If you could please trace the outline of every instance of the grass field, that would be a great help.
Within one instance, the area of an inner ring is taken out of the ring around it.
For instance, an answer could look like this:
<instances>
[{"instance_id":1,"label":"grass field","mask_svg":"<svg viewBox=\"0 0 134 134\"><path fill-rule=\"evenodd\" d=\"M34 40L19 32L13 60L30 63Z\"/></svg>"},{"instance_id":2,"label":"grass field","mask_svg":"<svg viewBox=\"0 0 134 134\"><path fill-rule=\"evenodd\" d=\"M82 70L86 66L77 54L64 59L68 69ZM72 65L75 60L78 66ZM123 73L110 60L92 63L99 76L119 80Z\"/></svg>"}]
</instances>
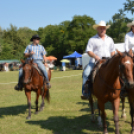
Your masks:
<instances>
[{"instance_id":1,"label":"grass field","mask_svg":"<svg viewBox=\"0 0 134 134\"><path fill-rule=\"evenodd\" d=\"M98 128L97 122L93 123L90 121L90 109L87 101L83 101L80 99L81 91L81 86L82 80L81 75L82 71L67 71L65 72L52 72L52 78L51 83L52 87L50 90L51 100L50 104L46 103L44 111L41 112L37 115L34 114L35 110L35 103L34 105L35 97L35 92L32 93L32 115L31 120L26 120L28 110L26 105L27 101L25 96L24 91L18 92L13 89L15 84L6 84L0 85L0 134L102 134L102 128ZM119 122L121 134L129 134L131 130L130 121L129 108L127 100L126 105L127 119L125 120L120 118L120 122ZM18 77L18 71L12 72L0 72L0 83L16 82ZM106 106L107 118L107 122L109 134L114 134L114 128L113 115L111 110L111 104L107 102ZM79 75L77 76L58 78L54 77L70 76L68 75ZM121 116L121 105L120 107L119 116ZM39 102L41 103L41 98Z\"/></svg>"}]
</instances>

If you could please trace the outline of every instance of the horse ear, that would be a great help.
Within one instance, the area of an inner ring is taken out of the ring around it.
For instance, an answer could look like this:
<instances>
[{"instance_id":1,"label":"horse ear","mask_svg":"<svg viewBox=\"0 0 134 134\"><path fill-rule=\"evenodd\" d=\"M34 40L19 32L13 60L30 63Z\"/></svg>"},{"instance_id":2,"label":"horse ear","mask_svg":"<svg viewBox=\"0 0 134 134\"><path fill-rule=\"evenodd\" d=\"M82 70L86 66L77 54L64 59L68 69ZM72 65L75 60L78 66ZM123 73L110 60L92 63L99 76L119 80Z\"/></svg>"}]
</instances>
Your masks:
<instances>
[{"instance_id":1,"label":"horse ear","mask_svg":"<svg viewBox=\"0 0 134 134\"><path fill-rule=\"evenodd\" d=\"M131 48L128 53L132 58L133 56L133 52Z\"/></svg>"},{"instance_id":2,"label":"horse ear","mask_svg":"<svg viewBox=\"0 0 134 134\"><path fill-rule=\"evenodd\" d=\"M123 53L121 52L117 49L116 48L117 53L121 56L123 56Z\"/></svg>"},{"instance_id":3,"label":"horse ear","mask_svg":"<svg viewBox=\"0 0 134 134\"><path fill-rule=\"evenodd\" d=\"M22 59L21 58L21 62L24 64L26 62Z\"/></svg>"}]
</instances>

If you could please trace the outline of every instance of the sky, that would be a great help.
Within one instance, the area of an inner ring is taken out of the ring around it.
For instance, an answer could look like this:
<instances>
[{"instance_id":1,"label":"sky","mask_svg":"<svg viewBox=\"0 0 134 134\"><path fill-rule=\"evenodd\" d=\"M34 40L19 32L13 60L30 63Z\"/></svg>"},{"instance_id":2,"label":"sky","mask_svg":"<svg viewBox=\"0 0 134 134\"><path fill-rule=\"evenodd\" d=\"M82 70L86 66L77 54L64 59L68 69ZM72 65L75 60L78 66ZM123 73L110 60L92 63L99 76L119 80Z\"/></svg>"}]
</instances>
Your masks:
<instances>
[{"instance_id":1,"label":"sky","mask_svg":"<svg viewBox=\"0 0 134 134\"><path fill-rule=\"evenodd\" d=\"M123 3L127 1L125 0L1 0L0 3L0 26L4 29L6 29L10 27L10 23L18 27L28 27L34 30L38 30L39 27L44 27L51 24L52 25L57 25L66 20L70 20L71 21L74 15L87 15L91 17L98 23L102 20L107 21L111 20L113 15L118 12L118 10L123 8ZM133 18L132 14L130 13L126 13L128 18Z\"/></svg>"}]
</instances>

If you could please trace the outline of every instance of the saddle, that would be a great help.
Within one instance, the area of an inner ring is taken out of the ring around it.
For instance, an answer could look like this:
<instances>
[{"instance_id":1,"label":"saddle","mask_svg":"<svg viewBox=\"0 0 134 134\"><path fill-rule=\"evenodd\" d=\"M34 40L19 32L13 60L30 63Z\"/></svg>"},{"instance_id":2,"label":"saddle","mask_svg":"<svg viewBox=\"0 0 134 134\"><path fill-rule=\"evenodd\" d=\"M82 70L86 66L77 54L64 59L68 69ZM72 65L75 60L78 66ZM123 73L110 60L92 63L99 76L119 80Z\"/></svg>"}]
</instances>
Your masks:
<instances>
[{"instance_id":1,"label":"saddle","mask_svg":"<svg viewBox=\"0 0 134 134\"><path fill-rule=\"evenodd\" d=\"M42 72L39 68L37 64L35 63L34 62L32 66L38 71L38 73L42 76L44 76ZM49 68L44 64L45 67L47 72L48 72Z\"/></svg>"}]
</instances>

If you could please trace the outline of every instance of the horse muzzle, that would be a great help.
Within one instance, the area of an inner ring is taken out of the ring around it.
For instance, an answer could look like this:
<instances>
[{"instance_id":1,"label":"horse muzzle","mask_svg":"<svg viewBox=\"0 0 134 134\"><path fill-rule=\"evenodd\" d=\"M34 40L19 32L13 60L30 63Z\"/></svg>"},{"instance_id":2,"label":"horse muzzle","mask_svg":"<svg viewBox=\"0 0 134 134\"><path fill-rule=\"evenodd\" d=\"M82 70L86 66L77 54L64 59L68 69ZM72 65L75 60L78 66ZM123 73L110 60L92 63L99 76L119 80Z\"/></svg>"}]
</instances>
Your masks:
<instances>
[{"instance_id":1,"label":"horse muzzle","mask_svg":"<svg viewBox=\"0 0 134 134\"><path fill-rule=\"evenodd\" d=\"M131 82L126 82L126 88L128 88L129 89L134 88L134 82L133 81Z\"/></svg>"}]
</instances>

